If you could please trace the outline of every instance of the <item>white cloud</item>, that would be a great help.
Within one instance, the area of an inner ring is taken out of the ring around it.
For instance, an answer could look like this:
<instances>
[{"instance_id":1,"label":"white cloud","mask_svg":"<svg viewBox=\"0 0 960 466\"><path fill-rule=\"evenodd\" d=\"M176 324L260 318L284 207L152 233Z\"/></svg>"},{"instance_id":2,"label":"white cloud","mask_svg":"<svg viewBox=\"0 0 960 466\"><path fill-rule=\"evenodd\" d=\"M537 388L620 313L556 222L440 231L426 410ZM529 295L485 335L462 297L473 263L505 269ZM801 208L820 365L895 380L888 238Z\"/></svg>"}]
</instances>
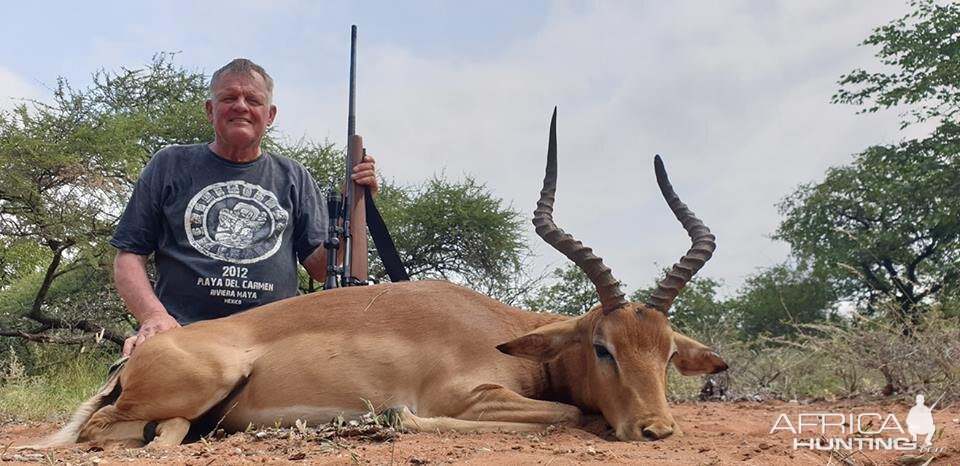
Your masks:
<instances>
[{"instance_id":1,"label":"white cloud","mask_svg":"<svg viewBox=\"0 0 960 466\"><path fill-rule=\"evenodd\" d=\"M491 190L528 214L533 208L542 178L549 112L559 104L560 174L557 207L558 223L595 249L631 288L648 285L688 248L688 240L659 197L651 167L653 153L662 153L679 194L718 235L719 250L703 274L722 278L734 289L748 273L784 260L789 248L769 239L779 220L774 204L800 184L820 177L828 166L849 162L850 155L872 144L896 140L896 113L855 116L855 108L828 104L840 74L872 63L871 50L856 47L875 27L903 14L907 8L900 1L844 3L842 9L834 2L742 2L647 3L643 2L596 2L584 12L580 4L557 6L543 28L496 57L479 60L430 59L413 50L374 45L362 50L360 62L359 127L372 151L380 155L382 173L406 182L418 181L445 167L447 174L469 173L488 183ZM338 109L345 107L345 91L317 89L298 101L320 102L323 112L286 105L301 128L341 128ZM563 262L560 255L538 246L543 264ZM341 141L340 134L311 134Z\"/></svg>"},{"instance_id":2,"label":"white cloud","mask_svg":"<svg viewBox=\"0 0 960 466\"><path fill-rule=\"evenodd\" d=\"M8 111L20 104L26 99L38 99L42 98L44 94L38 84L32 84L12 71L4 67L0 66L0 111Z\"/></svg>"}]
</instances>

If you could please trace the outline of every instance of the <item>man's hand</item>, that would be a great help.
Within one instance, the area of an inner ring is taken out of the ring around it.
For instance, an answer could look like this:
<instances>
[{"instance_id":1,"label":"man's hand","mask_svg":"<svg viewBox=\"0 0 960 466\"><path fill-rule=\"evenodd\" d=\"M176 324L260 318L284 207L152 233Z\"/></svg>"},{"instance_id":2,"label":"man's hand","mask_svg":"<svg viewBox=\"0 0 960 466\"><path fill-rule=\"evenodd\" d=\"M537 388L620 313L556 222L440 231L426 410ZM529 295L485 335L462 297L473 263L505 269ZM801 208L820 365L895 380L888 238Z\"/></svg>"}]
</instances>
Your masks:
<instances>
[{"instance_id":1,"label":"man's hand","mask_svg":"<svg viewBox=\"0 0 960 466\"><path fill-rule=\"evenodd\" d=\"M123 350L123 356L129 356L135 348L148 338L170 329L180 327L179 323L171 316L165 312L154 314L142 321L138 334L130 337L124 341Z\"/></svg>"},{"instance_id":2,"label":"man's hand","mask_svg":"<svg viewBox=\"0 0 960 466\"><path fill-rule=\"evenodd\" d=\"M130 252L119 250L114 262L114 277L116 289L131 313L141 324L138 335L126 339L123 346L123 356L129 356L135 347L150 337L171 328L181 327L177 322L166 310L155 294L148 278L146 268L147 257Z\"/></svg>"},{"instance_id":3,"label":"man's hand","mask_svg":"<svg viewBox=\"0 0 960 466\"><path fill-rule=\"evenodd\" d=\"M378 190L378 183L375 170L375 160L369 155L364 155L364 156L361 162L354 165L351 177L354 182L361 185L370 187L371 194L375 194Z\"/></svg>"}]
</instances>

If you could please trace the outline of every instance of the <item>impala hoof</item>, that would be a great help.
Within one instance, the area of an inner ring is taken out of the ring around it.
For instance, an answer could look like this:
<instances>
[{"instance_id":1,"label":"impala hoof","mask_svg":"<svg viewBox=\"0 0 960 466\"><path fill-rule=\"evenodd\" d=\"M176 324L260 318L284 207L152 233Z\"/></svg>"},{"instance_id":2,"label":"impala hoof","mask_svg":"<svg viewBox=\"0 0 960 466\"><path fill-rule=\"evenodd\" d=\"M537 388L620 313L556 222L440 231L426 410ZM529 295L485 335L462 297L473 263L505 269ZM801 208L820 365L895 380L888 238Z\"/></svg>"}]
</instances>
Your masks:
<instances>
[{"instance_id":1,"label":"impala hoof","mask_svg":"<svg viewBox=\"0 0 960 466\"><path fill-rule=\"evenodd\" d=\"M661 440L673 434L673 428L668 426L657 424L652 424L642 429L642 435L645 440Z\"/></svg>"}]
</instances>

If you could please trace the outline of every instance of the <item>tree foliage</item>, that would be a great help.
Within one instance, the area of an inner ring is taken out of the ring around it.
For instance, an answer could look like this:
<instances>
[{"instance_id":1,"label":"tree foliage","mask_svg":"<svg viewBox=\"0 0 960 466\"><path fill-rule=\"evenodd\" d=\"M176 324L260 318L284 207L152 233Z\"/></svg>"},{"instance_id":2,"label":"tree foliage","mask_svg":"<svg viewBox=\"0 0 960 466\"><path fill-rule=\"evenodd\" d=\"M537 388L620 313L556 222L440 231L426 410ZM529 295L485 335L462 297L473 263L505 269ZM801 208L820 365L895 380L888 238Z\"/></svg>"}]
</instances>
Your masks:
<instances>
[{"instance_id":1,"label":"tree foliage","mask_svg":"<svg viewBox=\"0 0 960 466\"><path fill-rule=\"evenodd\" d=\"M344 151L336 147L334 143L327 141L321 143L307 139L301 139L293 142L268 134L263 143L264 149L272 153L279 154L297 161L303 165L322 189L342 191L345 177L345 164Z\"/></svg>"},{"instance_id":2,"label":"tree foliage","mask_svg":"<svg viewBox=\"0 0 960 466\"><path fill-rule=\"evenodd\" d=\"M203 111L206 89L204 76L173 66L171 54L159 54L147 67L113 72L101 70L93 75L91 86L78 91L64 79L59 79L50 102L28 101L0 115L0 241L5 247L0 254L4 291L29 290L18 306L8 298L0 316L0 335L17 335L40 340L74 341L84 338L83 333L102 335L115 342L123 339L117 328L106 324L102 318L90 319L91 297L81 298L79 292L99 293L110 276L101 272L111 249L106 245L136 177L153 152L167 144L206 141L213 135ZM61 291L71 296L55 298Z\"/></svg>"},{"instance_id":3,"label":"tree foliage","mask_svg":"<svg viewBox=\"0 0 960 466\"><path fill-rule=\"evenodd\" d=\"M903 125L935 118L956 123L960 104L960 4L953 2L938 3L933 0L914 0L910 2L914 10L907 15L876 29L862 44L881 48L876 55L884 67L882 71L855 70L841 77L841 88L833 97L833 102L860 105L863 112L873 112L901 105L907 105Z\"/></svg>"},{"instance_id":4,"label":"tree foliage","mask_svg":"<svg viewBox=\"0 0 960 466\"><path fill-rule=\"evenodd\" d=\"M910 314L929 297L934 296L945 287L956 286L960 277L960 140L960 128L946 123L932 137L893 146L875 146L859 155L852 165L830 169L823 183L803 185L779 205L784 218L776 237L786 240L798 256L810 258L817 268L830 275L843 296L864 300L872 308L883 299L894 299L903 315Z\"/></svg>"},{"instance_id":5,"label":"tree foliage","mask_svg":"<svg viewBox=\"0 0 960 466\"><path fill-rule=\"evenodd\" d=\"M412 279L446 279L468 286L508 303L518 302L540 278L527 275L526 267L531 254L523 236L521 215L471 177L456 181L436 176L419 186L404 186L381 180L376 202L393 239L398 252ZM269 142L268 149L300 161L323 188L342 191L345 161L343 151L330 142L320 143L303 140L290 144L275 138ZM379 283L389 280L372 239L368 244L369 277ZM317 283L311 289L308 277L303 272L301 287L305 292L317 289Z\"/></svg>"},{"instance_id":6,"label":"tree foliage","mask_svg":"<svg viewBox=\"0 0 960 466\"><path fill-rule=\"evenodd\" d=\"M741 336L746 339L753 339L760 335L773 336L794 336L797 332L798 325L820 322L828 318L835 298L824 279L808 270L794 267L788 264L782 264L759 272L748 278L736 297L727 304L728 308L734 315L740 329Z\"/></svg>"},{"instance_id":7,"label":"tree foliage","mask_svg":"<svg viewBox=\"0 0 960 466\"><path fill-rule=\"evenodd\" d=\"M568 263L564 266L556 268L550 273L551 284L542 286L524 300L525 307L538 311L555 312L561 314L573 316L584 314L600 302L596 289L583 270L573 263Z\"/></svg>"},{"instance_id":8,"label":"tree foliage","mask_svg":"<svg viewBox=\"0 0 960 466\"><path fill-rule=\"evenodd\" d=\"M715 279L706 276L693 278L683 289L669 310L672 325L679 331L701 334L709 334L711 330L723 325L733 324L731 313L727 302L718 295L723 283ZM552 271L550 275L551 283L540 287L526 299L525 305L533 310L547 311L574 316L583 314L599 303L599 298L595 287L580 268L571 263ZM634 302L644 303L656 287L656 286L641 288L630 294L629 299Z\"/></svg>"},{"instance_id":9,"label":"tree foliage","mask_svg":"<svg viewBox=\"0 0 960 466\"><path fill-rule=\"evenodd\" d=\"M881 301L893 301L899 315L913 319L937 296L960 281L960 173L960 128L956 119L960 105L960 6L954 3L938 4L931 0L912 1L913 12L876 29L863 44L879 47L877 56L884 68L876 73L858 69L842 77L834 102L859 105L865 113L900 106L907 108L902 125L927 121L935 122L940 126L927 137L884 146L874 146L859 154L850 166L831 168L822 182L802 185L779 205L784 218L775 236L790 243L797 258L810 261L818 271L825 273L841 298L854 298L865 304L868 311L876 310Z\"/></svg>"},{"instance_id":10,"label":"tree foliage","mask_svg":"<svg viewBox=\"0 0 960 466\"><path fill-rule=\"evenodd\" d=\"M419 186L405 187L384 183L378 198L378 206L389 229L401 258L412 278L429 278L450 280L470 287L506 302L514 302L532 285L524 271L530 254L523 235L521 214L495 196L484 186L469 176L459 181L448 180L441 176L436 176ZM381 281L388 279L371 243L371 276Z\"/></svg>"},{"instance_id":11,"label":"tree foliage","mask_svg":"<svg viewBox=\"0 0 960 466\"><path fill-rule=\"evenodd\" d=\"M724 299L719 296L719 292L722 285L721 281L705 276L696 276L680 292L670 309L670 319L673 326L680 331L701 334L708 333L708 329L715 328L730 322L731 315ZM657 289L655 285L647 288L642 288L632 293L630 299L637 302L644 302ZM664 269L664 275L670 269Z\"/></svg>"}]
</instances>

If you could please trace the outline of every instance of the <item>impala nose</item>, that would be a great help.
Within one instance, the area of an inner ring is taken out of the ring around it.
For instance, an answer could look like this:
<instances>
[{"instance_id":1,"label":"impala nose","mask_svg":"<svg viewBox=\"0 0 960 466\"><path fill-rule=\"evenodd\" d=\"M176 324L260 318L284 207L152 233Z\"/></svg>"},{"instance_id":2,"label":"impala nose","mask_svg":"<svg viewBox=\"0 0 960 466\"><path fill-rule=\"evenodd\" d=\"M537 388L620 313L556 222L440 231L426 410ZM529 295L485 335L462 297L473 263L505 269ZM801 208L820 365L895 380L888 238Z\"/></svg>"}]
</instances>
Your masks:
<instances>
[{"instance_id":1,"label":"impala nose","mask_svg":"<svg viewBox=\"0 0 960 466\"><path fill-rule=\"evenodd\" d=\"M642 435L647 440L659 440L670 436L673 432L673 428L670 425L654 423L642 429Z\"/></svg>"}]
</instances>

